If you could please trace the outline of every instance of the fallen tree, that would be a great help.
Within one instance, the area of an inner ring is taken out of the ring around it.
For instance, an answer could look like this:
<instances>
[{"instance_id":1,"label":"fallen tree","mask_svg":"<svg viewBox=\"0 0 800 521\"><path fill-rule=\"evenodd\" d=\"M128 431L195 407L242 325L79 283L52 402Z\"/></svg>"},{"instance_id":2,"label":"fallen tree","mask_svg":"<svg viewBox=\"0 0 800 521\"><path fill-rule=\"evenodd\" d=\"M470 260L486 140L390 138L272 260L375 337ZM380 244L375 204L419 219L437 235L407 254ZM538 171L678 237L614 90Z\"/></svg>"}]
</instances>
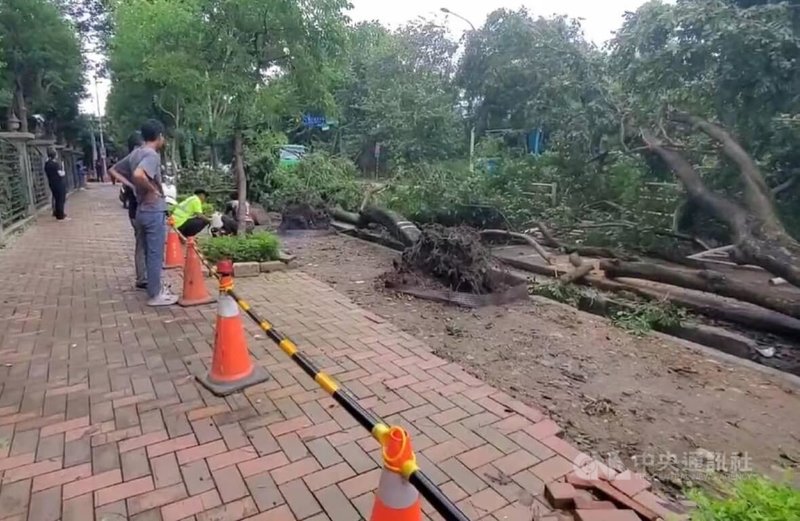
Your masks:
<instances>
[{"instance_id":1,"label":"fallen tree","mask_svg":"<svg viewBox=\"0 0 800 521\"><path fill-rule=\"evenodd\" d=\"M768 186L754 160L732 136L729 132L720 126L693 115L673 110L668 116L671 121L700 131L721 145L721 152L738 167L744 190L742 203L736 202L708 189L697 171L678 149L646 129L639 130L647 149L657 154L672 170L686 189L690 199L708 211L728 227L732 237L734 246L729 254L735 263L757 265L800 288L800 243L788 234L780 220L775 209L773 192Z\"/></svg>"},{"instance_id":2,"label":"fallen tree","mask_svg":"<svg viewBox=\"0 0 800 521\"><path fill-rule=\"evenodd\" d=\"M758 288L751 285L736 282L718 271L708 270L697 270L675 269L652 263L636 262L626 262L618 260L605 260L600 263L600 267L609 278L631 278L644 279L700 291L717 294L761 306L800 319L800 300L794 299L774 290L771 286L765 284L763 288Z\"/></svg>"}]
</instances>

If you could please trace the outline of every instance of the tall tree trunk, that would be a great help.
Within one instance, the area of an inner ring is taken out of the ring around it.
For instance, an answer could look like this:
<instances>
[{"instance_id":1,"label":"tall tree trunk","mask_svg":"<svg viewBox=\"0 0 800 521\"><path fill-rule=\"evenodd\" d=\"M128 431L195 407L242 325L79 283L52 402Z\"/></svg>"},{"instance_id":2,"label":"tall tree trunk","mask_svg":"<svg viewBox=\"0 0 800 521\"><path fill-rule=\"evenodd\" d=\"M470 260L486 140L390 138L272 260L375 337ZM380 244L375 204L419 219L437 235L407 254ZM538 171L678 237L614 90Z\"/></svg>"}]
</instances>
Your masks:
<instances>
[{"instance_id":1,"label":"tall tree trunk","mask_svg":"<svg viewBox=\"0 0 800 521\"><path fill-rule=\"evenodd\" d=\"M246 223L247 189L243 158L243 134L241 130L237 128L234 134L234 158L238 198L237 221L239 234L242 235L246 232Z\"/></svg>"},{"instance_id":2,"label":"tall tree trunk","mask_svg":"<svg viewBox=\"0 0 800 521\"><path fill-rule=\"evenodd\" d=\"M14 102L13 104L16 108L16 114L20 122L20 132L29 132L28 117L28 110L21 81L18 78L15 83Z\"/></svg>"}]
</instances>

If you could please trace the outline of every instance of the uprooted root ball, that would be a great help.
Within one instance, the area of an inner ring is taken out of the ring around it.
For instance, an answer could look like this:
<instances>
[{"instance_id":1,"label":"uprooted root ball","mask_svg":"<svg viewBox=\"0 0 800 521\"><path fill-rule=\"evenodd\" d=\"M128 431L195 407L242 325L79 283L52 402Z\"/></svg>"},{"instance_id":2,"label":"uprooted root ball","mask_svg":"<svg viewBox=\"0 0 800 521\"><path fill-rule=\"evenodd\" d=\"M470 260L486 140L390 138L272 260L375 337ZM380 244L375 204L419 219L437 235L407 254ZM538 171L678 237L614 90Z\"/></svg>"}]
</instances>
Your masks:
<instances>
[{"instance_id":1,"label":"uprooted root ball","mask_svg":"<svg viewBox=\"0 0 800 521\"><path fill-rule=\"evenodd\" d=\"M330 218L327 212L324 208L318 208L306 203L286 204L281 214L281 223L278 231L293 230L323 230L328 228L330 224Z\"/></svg>"},{"instance_id":2,"label":"uprooted root ball","mask_svg":"<svg viewBox=\"0 0 800 521\"><path fill-rule=\"evenodd\" d=\"M432 275L446 284L454 290L481 294L493 292L494 287L490 277L492 264L489 250L481 244L479 235L473 230L465 227L446 228L440 225L432 225L424 228L418 241L404 251L399 271L414 271Z\"/></svg>"}]
</instances>

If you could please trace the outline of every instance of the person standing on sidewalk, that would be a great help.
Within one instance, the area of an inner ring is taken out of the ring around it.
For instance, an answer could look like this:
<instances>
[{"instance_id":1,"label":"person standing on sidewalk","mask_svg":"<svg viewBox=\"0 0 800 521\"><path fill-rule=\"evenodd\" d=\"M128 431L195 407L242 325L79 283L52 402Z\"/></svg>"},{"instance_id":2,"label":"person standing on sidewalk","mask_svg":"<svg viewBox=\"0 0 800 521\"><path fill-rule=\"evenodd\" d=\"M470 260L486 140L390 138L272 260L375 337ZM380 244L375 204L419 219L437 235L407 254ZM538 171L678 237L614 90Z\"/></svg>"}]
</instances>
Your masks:
<instances>
[{"instance_id":1,"label":"person standing on sidewalk","mask_svg":"<svg viewBox=\"0 0 800 521\"><path fill-rule=\"evenodd\" d=\"M60 164L57 160L57 151L51 148L48 152L48 160L45 164L44 168L48 183L53 199L53 216L58 220L64 220L66 217L65 213L66 191L65 174Z\"/></svg>"},{"instance_id":2,"label":"person standing on sidewalk","mask_svg":"<svg viewBox=\"0 0 800 521\"><path fill-rule=\"evenodd\" d=\"M134 259L136 279L135 282L135 287L139 289L146 289L148 285L147 281L145 240L143 234L136 226L135 221L138 204L136 199L135 192L132 182L128 184L125 179L121 179L118 172L113 167L108 171L112 178L118 180L123 184L122 195L124 202L124 206L128 211L129 220L134 231L135 239L135 252ZM129 154L144 144L140 131L137 131L129 136L127 144Z\"/></svg>"},{"instance_id":3,"label":"person standing on sidewalk","mask_svg":"<svg viewBox=\"0 0 800 521\"><path fill-rule=\"evenodd\" d=\"M113 166L111 170L113 176L134 190L137 203L134 225L137 234L141 234L145 247L145 259L147 279L148 306L168 306L177 303L178 297L162 286L162 274L166 233L166 206L161 185L161 164L160 151L165 143L163 124L156 120L150 120L141 127L141 133L144 144Z\"/></svg>"}]
</instances>

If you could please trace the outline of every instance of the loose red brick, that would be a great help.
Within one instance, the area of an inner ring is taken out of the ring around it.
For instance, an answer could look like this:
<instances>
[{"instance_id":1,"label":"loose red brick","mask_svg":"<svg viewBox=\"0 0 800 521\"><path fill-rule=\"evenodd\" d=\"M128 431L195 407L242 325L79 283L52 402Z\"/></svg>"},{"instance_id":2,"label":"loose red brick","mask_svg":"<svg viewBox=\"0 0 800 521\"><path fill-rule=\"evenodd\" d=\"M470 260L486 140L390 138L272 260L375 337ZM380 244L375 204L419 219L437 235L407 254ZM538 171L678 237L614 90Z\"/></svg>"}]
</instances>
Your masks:
<instances>
[{"instance_id":1,"label":"loose red brick","mask_svg":"<svg viewBox=\"0 0 800 521\"><path fill-rule=\"evenodd\" d=\"M63 500L69 499L113 485L120 483L122 481L121 470L115 469L96 475L63 485Z\"/></svg>"},{"instance_id":2,"label":"loose red brick","mask_svg":"<svg viewBox=\"0 0 800 521\"><path fill-rule=\"evenodd\" d=\"M631 510L579 510L575 511L575 521L641 521L635 512Z\"/></svg>"},{"instance_id":3,"label":"loose red brick","mask_svg":"<svg viewBox=\"0 0 800 521\"><path fill-rule=\"evenodd\" d=\"M486 444L458 455L457 457L464 465L473 470L486 464L501 458L505 455L493 446L488 444Z\"/></svg>"},{"instance_id":4,"label":"loose red brick","mask_svg":"<svg viewBox=\"0 0 800 521\"><path fill-rule=\"evenodd\" d=\"M18 467L5 471L3 477L3 484L11 483L56 471L62 468L62 463L61 458L54 458L43 461L24 466Z\"/></svg>"},{"instance_id":5,"label":"loose red brick","mask_svg":"<svg viewBox=\"0 0 800 521\"><path fill-rule=\"evenodd\" d=\"M550 505L555 509L564 510L572 508L575 500L576 492L575 488L568 483L557 483L550 483L545 486L545 497Z\"/></svg>"},{"instance_id":6,"label":"loose red brick","mask_svg":"<svg viewBox=\"0 0 800 521\"><path fill-rule=\"evenodd\" d=\"M686 509L681 505L671 501L662 498L649 491L642 491L633 498L638 505L632 505L624 504L626 507L635 509L640 515L646 519L655 519L659 516L665 519L670 520L676 518L685 517Z\"/></svg>"},{"instance_id":7,"label":"loose red brick","mask_svg":"<svg viewBox=\"0 0 800 521\"><path fill-rule=\"evenodd\" d=\"M272 471L271 475L276 484L279 485L305 476L320 469L319 465L313 457L309 457L299 461L283 466Z\"/></svg>"},{"instance_id":8,"label":"loose red brick","mask_svg":"<svg viewBox=\"0 0 800 521\"><path fill-rule=\"evenodd\" d=\"M276 437L292 432L298 431L313 424L310 419L305 416L298 416L298 417L270 425L268 428L271 434Z\"/></svg>"},{"instance_id":9,"label":"loose red brick","mask_svg":"<svg viewBox=\"0 0 800 521\"><path fill-rule=\"evenodd\" d=\"M164 430L160 430L125 440L119 443L119 452L122 453L139 448L159 443L168 439L169 438L168 433Z\"/></svg>"},{"instance_id":10,"label":"loose red brick","mask_svg":"<svg viewBox=\"0 0 800 521\"><path fill-rule=\"evenodd\" d=\"M251 445L239 448L207 458L207 462L210 470L220 469L225 467L254 459L259 455Z\"/></svg>"},{"instance_id":11,"label":"loose red brick","mask_svg":"<svg viewBox=\"0 0 800 521\"><path fill-rule=\"evenodd\" d=\"M178 451L176 454L179 464L181 465L209 457L226 452L227 448L223 440L218 440L216 441Z\"/></svg>"},{"instance_id":12,"label":"loose red brick","mask_svg":"<svg viewBox=\"0 0 800 521\"><path fill-rule=\"evenodd\" d=\"M311 491L316 491L331 485L353 477L355 473L351 467L347 463L343 462L338 464L306 476L303 478L306 484Z\"/></svg>"},{"instance_id":13,"label":"loose red brick","mask_svg":"<svg viewBox=\"0 0 800 521\"><path fill-rule=\"evenodd\" d=\"M214 490L210 490L200 495L194 496L165 506L161 508L161 513L163 521L178 521L192 516L220 505L221 503L218 493Z\"/></svg>"},{"instance_id":14,"label":"loose red brick","mask_svg":"<svg viewBox=\"0 0 800 521\"><path fill-rule=\"evenodd\" d=\"M35 459L35 452L4 458L0 458L0 472L10 469L12 469L34 463Z\"/></svg>"},{"instance_id":15,"label":"loose red brick","mask_svg":"<svg viewBox=\"0 0 800 521\"><path fill-rule=\"evenodd\" d=\"M131 516L185 499L188 495L183 483L161 488L132 497L127 500L128 514Z\"/></svg>"},{"instance_id":16,"label":"loose red brick","mask_svg":"<svg viewBox=\"0 0 800 521\"><path fill-rule=\"evenodd\" d=\"M258 513L256 506L252 499L248 497L211 509L201 513L196 516L196 521L238 521Z\"/></svg>"},{"instance_id":17,"label":"loose red brick","mask_svg":"<svg viewBox=\"0 0 800 521\"><path fill-rule=\"evenodd\" d=\"M611 482L613 486L625 494L632 497L641 492L650 489L651 484L639 474L626 470L615 477Z\"/></svg>"},{"instance_id":18,"label":"loose red brick","mask_svg":"<svg viewBox=\"0 0 800 521\"><path fill-rule=\"evenodd\" d=\"M534 474L546 483L548 483L564 476L575 469L572 462L560 456L554 456L534 466L531 470Z\"/></svg>"},{"instance_id":19,"label":"loose red brick","mask_svg":"<svg viewBox=\"0 0 800 521\"><path fill-rule=\"evenodd\" d=\"M283 453L275 453L263 457L251 460L238 464L238 467L243 477L247 477L287 465L289 461Z\"/></svg>"},{"instance_id":20,"label":"loose red brick","mask_svg":"<svg viewBox=\"0 0 800 521\"><path fill-rule=\"evenodd\" d=\"M85 478L92 475L91 464L87 463L49 473L36 476L33 481L32 488L32 492L36 492L58 486Z\"/></svg>"},{"instance_id":21,"label":"loose red brick","mask_svg":"<svg viewBox=\"0 0 800 521\"><path fill-rule=\"evenodd\" d=\"M51 435L69 431L71 430L89 425L90 417L88 416L84 416L79 418L48 425L42 428L40 432L40 437L46 437Z\"/></svg>"},{"instance_id":22,"label":"loose red brick","mask_svg":"<svg viewBox=\"0 0 800 521\"><path fill-rule=\"evenodd\" d=\"M575 510L616 510L617 508L613 502L609 501L599 501L592 498L589 498L579 495L574 498Z\"/></svg>"},{"instance_id":23,"label":"loose red brick","mask_svg":"<svg viewBox=\"0 0 800 521\"><path fill-rule=\"evenodd\" d=\"M167 453L174 452L197 445L196 440L193 434L188 434L183 436L158 443L152 445L148 445L147 450L149 458L153 458Z\"/></svg>"},{"instance_id":24,"label":"loose red brick","mask_svg":"<svg viewBox=\"0 0 800 521\"><path fill-rule=\"evenodd\" d=\"M560 433L561 429L552 419L545 419L544 420L524 428L524 431L536 439L541 441L547 439Z\"/></svg>"},{"instance_id":25,"label":"loose red brick","mask_svg":"<svg viewBox=\"0 0 800 521\"><path fill-rule=\"evenodd\" d=\"M97 507L139 495L153 490L154 486L153 481L151 476L144 477L101 489L95 491L95 506Z\"/></svg>"}]
</instances>

